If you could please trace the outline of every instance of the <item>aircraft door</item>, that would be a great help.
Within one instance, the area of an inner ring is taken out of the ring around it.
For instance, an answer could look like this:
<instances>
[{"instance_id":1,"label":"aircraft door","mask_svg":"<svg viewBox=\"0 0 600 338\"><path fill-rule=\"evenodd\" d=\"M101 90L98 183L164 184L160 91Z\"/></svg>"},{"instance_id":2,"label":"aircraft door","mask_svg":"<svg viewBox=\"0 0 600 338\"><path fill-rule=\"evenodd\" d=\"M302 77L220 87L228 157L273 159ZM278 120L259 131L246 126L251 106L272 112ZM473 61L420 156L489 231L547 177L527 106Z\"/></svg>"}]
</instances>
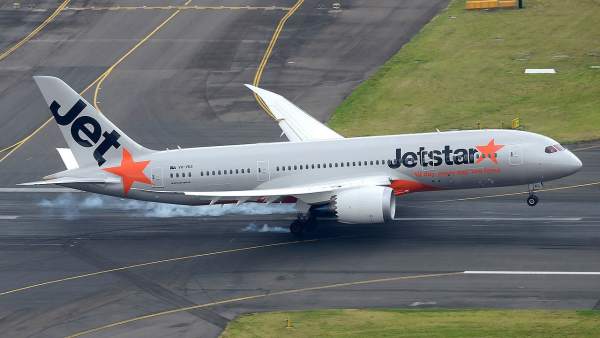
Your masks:
<instances>
[{"instance_id":1,"label":"aircraft door","mask_svg":"<svg viewBox=\"0 0 600 338\"><path fill-rule=\"evenodd\" d=\"M521 165L523 162L523 154L520 146L512 146L507 150L509 150L508 154L509 158L509 163L512 165Z\"/></svg>"},{"instance_id":2,"label":"aircraft door","mask_svg":"<svg viewBox=\"0 0 600 338\"><path fill-rule=\"evenodd\" d=\"M164 187L163 183L162 168L152 168L151 170L151 174L152 186L155 187Z\"/></svg>"},{"instance_id":3,"label":"aircraft door","mask_svg":"<svg viewBox=\"0 0 600 338\"><path fill-rule=\"evenodd\" d=\"M257 180L262 182L267 181L270 179L269 163L269 161L257 161L257 171L256 169Z\"/></svg>"}]
</instances>

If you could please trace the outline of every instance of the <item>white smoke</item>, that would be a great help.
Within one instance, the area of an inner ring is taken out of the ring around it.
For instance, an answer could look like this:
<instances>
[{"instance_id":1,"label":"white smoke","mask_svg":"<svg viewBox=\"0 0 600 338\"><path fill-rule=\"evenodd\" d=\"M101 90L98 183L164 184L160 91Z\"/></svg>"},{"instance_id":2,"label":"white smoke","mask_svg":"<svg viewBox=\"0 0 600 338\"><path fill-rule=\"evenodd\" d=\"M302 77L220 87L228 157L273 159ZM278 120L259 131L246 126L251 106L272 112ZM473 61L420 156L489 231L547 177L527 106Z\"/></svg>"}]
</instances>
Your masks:
<instances>
[{"instance_id":1,"label":"white smoke","mask_svg":"<svg viewBox=\"0 0 600 338\"><path fill-rule=\"evenodd\" d=\"M126 215L136 217L153 217L158 218L181 217L206 217L230 215L259 215L288 214L295 213L295 206L292 204L280 204L246 203L239 205L230 204L224 205L188 206L130 200L113 197L94 195L81 198L80 194L67 193L58 195L56 198L43 200L38 203L39 206L70 219L79 217L84 210L93 210L108 209L129 211Z\"/></svg>"},{"instance_id":2,"label":"white smoke","mask_svg":"<svg viewBox=\"0 0 600 338\"><path fill-rule=\"evenodd\" d=\"M286 229L281 227L276 226L272 227L267 224L263 224L263 226L262 227L258 227L255 223L250 223L249 225L242 229L242 231L247 232L255 232L264 233L268 232L279 233L285 233L290 232Z\"/></svg>"}]
</instances>

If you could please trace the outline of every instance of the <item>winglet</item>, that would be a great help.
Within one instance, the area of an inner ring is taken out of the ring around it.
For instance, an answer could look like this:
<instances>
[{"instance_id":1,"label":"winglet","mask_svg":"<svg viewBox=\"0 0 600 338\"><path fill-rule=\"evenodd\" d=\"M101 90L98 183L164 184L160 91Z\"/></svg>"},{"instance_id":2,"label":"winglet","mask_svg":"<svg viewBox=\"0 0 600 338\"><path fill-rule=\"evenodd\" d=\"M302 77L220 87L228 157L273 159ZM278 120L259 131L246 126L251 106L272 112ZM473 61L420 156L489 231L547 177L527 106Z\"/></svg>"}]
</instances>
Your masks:
<instances>
[{"instance_id":1,"label":"winglet","mask_svg":"<svg viewBox=\"0 0 600 338\"><path fill-rule=\"evenodd\" d=\"M267 106L270 111L282 130L290 141L308 141L334 139L342 139L343 137L323 124L289 101L280 95L249 84L244 85L259 96Z\"/></svg>"}]
</instances>

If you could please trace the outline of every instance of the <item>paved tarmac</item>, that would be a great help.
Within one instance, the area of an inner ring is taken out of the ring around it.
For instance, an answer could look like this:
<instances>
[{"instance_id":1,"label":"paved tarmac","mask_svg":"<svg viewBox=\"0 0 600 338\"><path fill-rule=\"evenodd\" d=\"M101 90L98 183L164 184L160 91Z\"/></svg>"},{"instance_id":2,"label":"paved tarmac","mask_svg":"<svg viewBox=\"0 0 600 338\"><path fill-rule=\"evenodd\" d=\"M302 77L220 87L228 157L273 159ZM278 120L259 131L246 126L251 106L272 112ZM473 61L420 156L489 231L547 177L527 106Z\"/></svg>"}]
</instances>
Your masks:
<instances>
[{"instance_id":1,"label":"paved tarmac","mask_svg":"<svg viewBox=\"0 0 600 338\"><path fill-rule=\"evenodd\" d=\"M515 308L600 308L600 276L591 274L535 275L531 272L600 272L600 176L600 143L573 145L585 168L574 176L547 184L535 209L525 205L524 187L414 194L400 198L396 222L384 225L343 225L325 220L316 232L299 241L285 231L293 215L284 207L248 206L242 209L169 207L96 196L84 193L13 191L15 183L32 180L63 168L53 148L64 145L56 127L49 125L0 163L0 333L13 337L61 337L131 319L136 319L88 334L94 337L176 336L180 337L217 336L231 318L246 312L297 309L370 307ZM267 141L278 139L280 130L258 107L241 83L250 83L275 26L286 10L208 10L184 9L110 73L99 93L100 108L118 125L142 144L157 148ZM446 3L414 1L342 1L342 11L330 11L331 1L307 1L287 23L262 78L264 87L280 92L322 120L353 88L405 42ZM162 9L134 9L130 10L65 10L34 39L0 62L0 144L9 145L22 139L48 118L48 111L29 78L33 74L57 75L81 90L174 12ZM294 1L245 1L243 5L292 7ZM76 1L69 7L116 6L116 2ZM471 270L527 272L519 275L464 274ZM22 11L24 21L44 20L42 15ZM222 2L195 1L191 4L209 6ZM167 1L152 1L153 6L169 5ZM227 0L227 7L241 4Z\"/></svg>"}]
</instances>

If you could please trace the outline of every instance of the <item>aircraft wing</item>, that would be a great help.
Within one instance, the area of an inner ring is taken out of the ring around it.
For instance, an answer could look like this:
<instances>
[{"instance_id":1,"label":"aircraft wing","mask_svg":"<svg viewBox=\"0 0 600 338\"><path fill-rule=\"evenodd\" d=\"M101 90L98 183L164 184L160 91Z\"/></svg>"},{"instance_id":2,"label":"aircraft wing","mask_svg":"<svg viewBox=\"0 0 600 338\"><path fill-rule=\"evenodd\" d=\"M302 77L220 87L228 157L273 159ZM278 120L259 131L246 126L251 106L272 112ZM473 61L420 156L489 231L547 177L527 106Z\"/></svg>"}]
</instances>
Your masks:
<instances>
[{"instance_id":1,"label":"aircraft wing","mask_svg":"<svg viewBox=\"0 0 600 338\"><path fill-rule=\"evenodd\" d=\"M165 193L184 194L188 196L195 196L202 200L210 200L212 204L222 200L235 200L239 203L251 201L274 202L282 198L290 196L298 198L308 203L327 202L331 194L338 190L347 189L365 186L390 186L390 178L387 176L374 176L357 179L339 180L321 184L314 184L302 186L293 186L281 188L258 189L234 191L205 191L201 192L187 191L182 192L170 191L162 192Z\"/></svg>"},{"instance_id":2,"label":"aircraft wing","mask_svg":"<svg viewBox=\"0 0 600 338\"><path fill-rule=\"evenodd\" d=\"M320 122L283 97L275 93L250 85L244 85L254 92L265 103L282 130L290 141L307 141L333 139L342 139L343 137Z\"/></svg>"}]
</instances>

